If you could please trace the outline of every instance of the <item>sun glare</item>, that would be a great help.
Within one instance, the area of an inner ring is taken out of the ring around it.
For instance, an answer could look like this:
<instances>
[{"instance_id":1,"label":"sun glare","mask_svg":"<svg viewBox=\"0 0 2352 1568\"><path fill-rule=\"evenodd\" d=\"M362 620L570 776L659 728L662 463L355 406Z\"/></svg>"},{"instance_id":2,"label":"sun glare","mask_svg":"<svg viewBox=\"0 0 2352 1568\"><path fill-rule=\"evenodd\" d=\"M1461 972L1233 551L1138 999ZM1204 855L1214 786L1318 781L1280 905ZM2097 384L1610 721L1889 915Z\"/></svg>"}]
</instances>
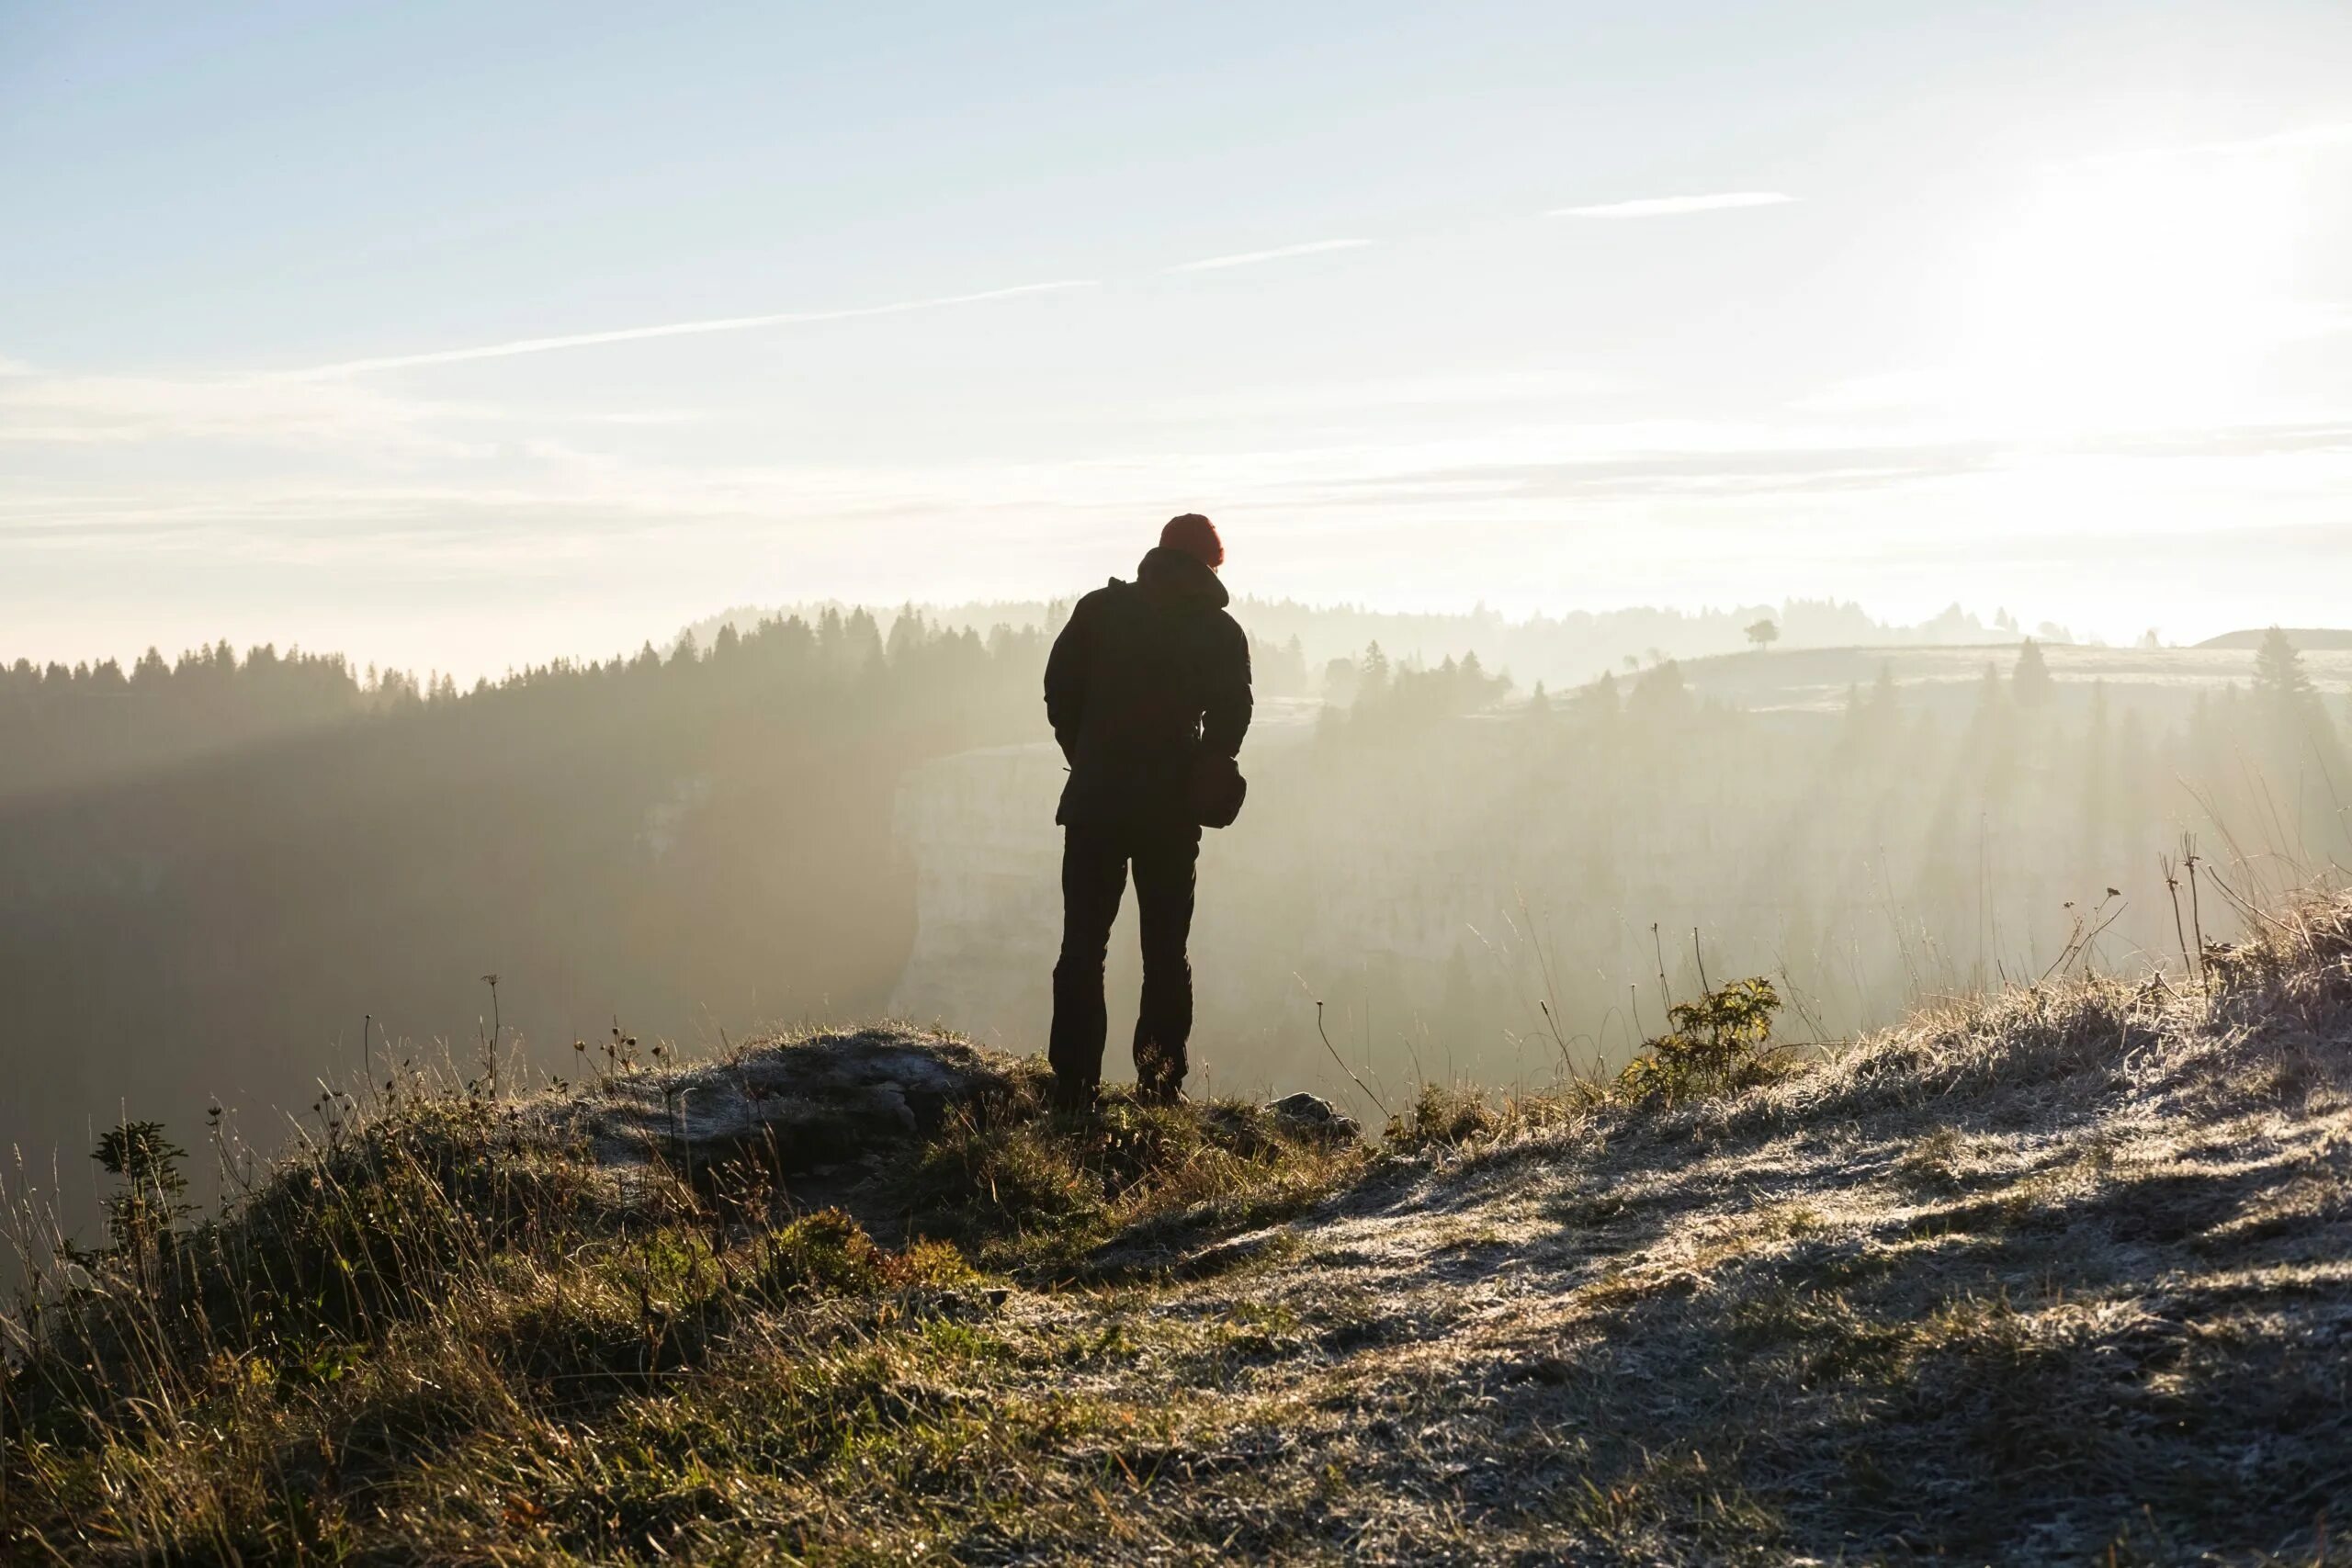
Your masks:
<instances>
[{"instance_id":1,"label":"sun glare","mask_svg":"<svg viewBox=\"0 0 2352 1568\"><path fill-rule=\"evenodd\" d=\"M1991 233L1964 278L1960 307L1963 396L1973 414L2032 434L2057 434L2120 424L2211 417L2255 394L2265 352L2295 328L2290 288L2299 238L2300 177L2293 160L2209 153L2110 158L2052 167L2020 210Z\"/></svg>"}]
</instances>

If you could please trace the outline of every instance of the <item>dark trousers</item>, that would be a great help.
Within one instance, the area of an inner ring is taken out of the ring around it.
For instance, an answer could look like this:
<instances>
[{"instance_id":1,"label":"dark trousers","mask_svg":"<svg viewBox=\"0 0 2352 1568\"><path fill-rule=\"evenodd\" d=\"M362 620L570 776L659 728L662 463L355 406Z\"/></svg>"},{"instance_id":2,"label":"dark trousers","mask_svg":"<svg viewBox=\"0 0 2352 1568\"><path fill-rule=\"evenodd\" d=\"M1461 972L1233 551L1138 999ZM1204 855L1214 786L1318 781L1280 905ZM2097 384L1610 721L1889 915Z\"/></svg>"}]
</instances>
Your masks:
<instances>
[{"instance_id":1,"label":"dark trousers","mask_svg":"<svg viewBox=\"0 0 2352 1568\"><path fill-rule=\"evenodd\" d=\"M1139 914L1143 982L1133 1054L1139 1084L1148 1094L1172 1094L1183 1081L1193 1014L1191 970L1186 952L1195 897L1195 870L1201 836L1198 826L1180 823L1142 827L1081 824L1066 827L1062 877L1065 913L1062 946L1054 975L1054 1011L1048 1056L1064 1094L1090 1094L1100 1080L1107 1031L1104 966L1110 935L1132 863Z\"/></svg>"}]
</instances>

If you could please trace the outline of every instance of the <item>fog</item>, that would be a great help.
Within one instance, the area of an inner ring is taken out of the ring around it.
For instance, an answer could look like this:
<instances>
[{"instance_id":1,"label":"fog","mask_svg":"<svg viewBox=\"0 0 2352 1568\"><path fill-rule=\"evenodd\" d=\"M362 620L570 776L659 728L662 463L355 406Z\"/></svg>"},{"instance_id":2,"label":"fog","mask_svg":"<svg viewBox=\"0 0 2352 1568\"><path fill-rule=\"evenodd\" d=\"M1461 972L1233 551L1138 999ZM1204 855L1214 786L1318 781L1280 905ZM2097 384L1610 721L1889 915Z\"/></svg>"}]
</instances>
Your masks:
<instances>
[{"instance_id":1,"label":"fog","mask_svg":"<svg viewBox=\"0 0 2352 1568\"><path fill-rule=\"evenodd\" d=\"M365 1096L403 1069L497 1078L502 1095L574 1077L619 1033L639 1055L708 1053L761 1028L904 1013L1023 1052L1042 1048L1059 910L1053 801L1062 776L1037 693L1055 604L730 615L626 660L545 667L469 689L264 649L0 671L0 995L6 998L0 1134L22 1160L10 1180L87 1220L95 1132L122 1116L160 1118L182 1140L262 1148L336 1115L322 1088ZM2119 649L2025 642L1997 616L1898 628L1831 605L1695 616L1404 618L1250 602L1261 717L1242 757L1252 794L1236 826L1207 836L1196 930L1196 1089L1317 1089L1374 1116L1429 1078L1534 1085L1620 1064L1702 980L1765 974L1784 991L1788 1038L1833 1042L1947 994L2090 968L2183 977L2197 942L2234 933L2243 909L2350 863L2352 654L2319 646ZM1136 977L1130 924L1114 940L1112 1072L1121 1073ZM1852 647L1746 646L1756 619L1873 639Z\"/></svg>"}]
</instances>

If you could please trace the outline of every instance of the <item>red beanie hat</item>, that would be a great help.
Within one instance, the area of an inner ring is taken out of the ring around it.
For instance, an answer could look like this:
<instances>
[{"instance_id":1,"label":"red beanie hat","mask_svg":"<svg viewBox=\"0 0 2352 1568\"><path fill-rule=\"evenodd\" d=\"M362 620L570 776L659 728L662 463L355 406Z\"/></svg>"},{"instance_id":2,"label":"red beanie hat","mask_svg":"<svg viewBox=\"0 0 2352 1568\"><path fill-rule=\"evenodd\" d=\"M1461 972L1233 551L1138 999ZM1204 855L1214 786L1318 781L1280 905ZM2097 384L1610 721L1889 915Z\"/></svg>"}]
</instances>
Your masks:
<instances>
[{"instance_id":1,"label":"red beanie hat","mask_svg":"<svg viewBox=\"0 0 2352 1568\"><path fill-rule=\"evenodd\" d=\"M1214 525L1205 515L1186 513L1173 518L1164 527L1160 540L1161 547L1179 550L1195 557L1212 569L1221 567L1225 558L1224 547Z\"/></svg>"}]
</instances>

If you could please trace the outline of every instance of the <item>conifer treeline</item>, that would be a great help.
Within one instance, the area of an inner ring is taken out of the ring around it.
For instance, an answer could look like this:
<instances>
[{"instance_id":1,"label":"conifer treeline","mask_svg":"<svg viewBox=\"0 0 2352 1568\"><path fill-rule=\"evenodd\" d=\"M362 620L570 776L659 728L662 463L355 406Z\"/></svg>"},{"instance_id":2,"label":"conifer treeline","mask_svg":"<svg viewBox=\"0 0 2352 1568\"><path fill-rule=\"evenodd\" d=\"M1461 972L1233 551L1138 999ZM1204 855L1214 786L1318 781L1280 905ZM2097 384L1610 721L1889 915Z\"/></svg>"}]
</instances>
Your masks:
<instances>
[{"instance_id":1,"label":"conifer treeline","mask_svg":"<svg viewBox=\"0 0 2352 1568\"><path fill-rule=\"evenodd\" d=\"M922 676L1036 643L1037 632L1001 626L989 636L940 627L915 611L896 617L887 640L875 615L862 609L766 619L744 633L728 626L699 650L690 633L665 655L648 643L633 657L588 661L557 660L462 690L447 674L353 668L343 656L254 646L242 659L226 640L166 660L152 647L127 672L116 660L74 665L0 664L0 799L112 780L354 718L403 716L470 698L507 702L514 692L606 691L618 678L663 668L684 657L687 666L714 662L713 684L778 681L792 688L906 653L910 693L926 689Z\"/></svg>"},{"instance_id":2,"label":"conifer treeline","mask_svg":"<svg viewBox=\"0 0 2352 1568\"><path fill-rule=\"evenodd\" d=\"M891 837L895 786L923 758L1036 734L1043 633L950 631L901 616L885 637L872 615L836 614L720 634L710 648L533 669L462 694L449 683L354 676L336 660L208 652L143 674L12 677L0 738L14 792L0 800L0 995L9 999L0 1144L44 1153L128 1106L186 1129L211 1098L259 1111L262 1141L280 1136L277 1109L306 1103L321 1073L347 1083L361 1072L363 1013L378 1076L388 1055L479 1057L488 1001L480 976L500 972L506 1033L559 1068L573 1036L603 1035L616 1010L627 1027L677 1035L762 1019L872 1014L885 1003L912 935L912 872ZM36 764L25 752L88 744Z\"/></svg>"},{"instance_id":3,"label":"conifer treeline","mask_svg":"<svg viewBox=\"0 0 2352 1568\"><path fill-rule=\"evenodd\" d=\"M26 659L0 667L0 800L40 791L69 788L350 717L374 707L417 700L416 685L401 675L362 684L340 655L281 654L272 646L255 647L242 660L226 641L166 660L152 648L126 671L114 659L92 664L36 666Z\"/></svg>"}]
</instances>

